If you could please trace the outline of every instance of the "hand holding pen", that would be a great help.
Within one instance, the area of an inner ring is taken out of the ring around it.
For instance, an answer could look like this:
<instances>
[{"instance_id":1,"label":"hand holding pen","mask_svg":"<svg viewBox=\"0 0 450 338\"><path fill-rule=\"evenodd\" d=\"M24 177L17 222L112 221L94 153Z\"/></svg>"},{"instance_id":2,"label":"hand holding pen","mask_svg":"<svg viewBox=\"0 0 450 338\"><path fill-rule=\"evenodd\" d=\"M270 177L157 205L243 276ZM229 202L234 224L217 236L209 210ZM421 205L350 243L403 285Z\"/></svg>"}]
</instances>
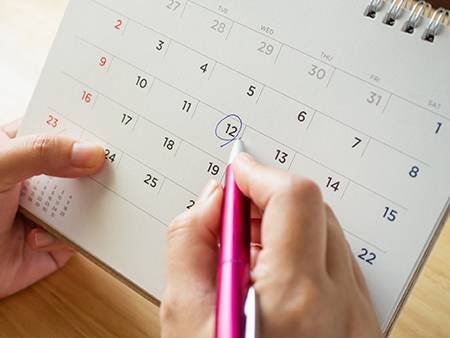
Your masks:
<instances>
[{"instance_id":1,"label":"hand holding pen","mask_svg":"<svg viewBox=\"0 0 450 338\"><path fill-rule=\"evenodd\" d=\"M318 338L380 338L381 334L371 300L362 274L350 250L343 233L332 211L323 201L318 187L311 181L288 173L263 166L245 153L238 155L232 165L238 187L252 202L252 221L251 242L260 244L251 246L251 276L256 292L259 307L260 337L267 338L313 337ZM163 338L214 338L215 322L219 228L221 220L223 191L218 182L211 182L205 189L196 206L178 217L168 229L167 269L167 282L161 312Z\"/></svg>"}]
</instances>

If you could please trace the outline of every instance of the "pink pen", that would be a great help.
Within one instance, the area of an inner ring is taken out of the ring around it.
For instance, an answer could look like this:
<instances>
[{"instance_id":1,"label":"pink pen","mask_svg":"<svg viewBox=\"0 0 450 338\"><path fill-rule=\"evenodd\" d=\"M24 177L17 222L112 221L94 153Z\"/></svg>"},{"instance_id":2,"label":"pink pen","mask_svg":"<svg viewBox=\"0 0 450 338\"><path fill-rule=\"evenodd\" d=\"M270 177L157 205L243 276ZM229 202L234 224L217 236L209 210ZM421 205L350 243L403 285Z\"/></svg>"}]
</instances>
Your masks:
<instances>
[{"instance_id":1,"label":"pink pen","mask_svg":"<svg viewBox=\"0 0 450 338\"><path fill-rule=\"evenodd\" d=\"M245 320L244 307L247 294L250 284L250 203L248 197L244 196L237 186L231 164L238 154L244 151L243 143L238 140L234 144L227 167L221 225L220 251L218 271L217 294L216 323L215 338L243 338L245 331Z\"/></svg>"}]
</instances>

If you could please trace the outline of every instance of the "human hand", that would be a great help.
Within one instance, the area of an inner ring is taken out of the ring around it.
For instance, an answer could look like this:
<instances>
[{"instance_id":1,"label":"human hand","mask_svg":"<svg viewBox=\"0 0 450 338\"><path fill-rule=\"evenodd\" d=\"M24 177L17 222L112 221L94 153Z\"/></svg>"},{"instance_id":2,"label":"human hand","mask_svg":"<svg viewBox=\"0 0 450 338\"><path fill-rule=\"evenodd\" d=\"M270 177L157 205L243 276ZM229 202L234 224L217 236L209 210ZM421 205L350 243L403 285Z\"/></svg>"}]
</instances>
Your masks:
<instances>
[{"instance_id":1,"label":"human hand","mask_svg":"<svg viewBox=\"0 0 450 338\"><path fill-rule=\"evenodd\" d=\"M16 293L55 271L66 263L72 255L72 251L44 230L18 213L18 209L21 186L21 182L33 176L44 174L52 176L72 178L93 174L101 169L105 160L104 151L100 146L95 145L81 144L69 138L56 136L31 136L15 138L19 123L15 122L0 129L0 299Z\"/></svg>"},{"instance_id":2,"label":"human hand","mask_svg":"<svg viewBox=\"0 0 450 338\"><path fill-rule=\"evenodd\" d=\"M250 198L254 204L253 216L262 215L261 221L252 219L252 242L260 243L261 249L252 246L253 265L251 277L258 297L261 337L306 338L380 338L381 334L374 310L364 278L351 252L342 230L331 209L324 203L319 189L316 184L306 179L260 165L247 154L240 154L233 164L236 180L242 192ZM214 337L216 290L216 273L218 257L218 239L222 194L222 190L218 183L210 183L202 194L197 205L174 220L168 231L167 270L166 288L161 307L162 338L184 337L209 338Z\"/></svg>"}]
</instances>

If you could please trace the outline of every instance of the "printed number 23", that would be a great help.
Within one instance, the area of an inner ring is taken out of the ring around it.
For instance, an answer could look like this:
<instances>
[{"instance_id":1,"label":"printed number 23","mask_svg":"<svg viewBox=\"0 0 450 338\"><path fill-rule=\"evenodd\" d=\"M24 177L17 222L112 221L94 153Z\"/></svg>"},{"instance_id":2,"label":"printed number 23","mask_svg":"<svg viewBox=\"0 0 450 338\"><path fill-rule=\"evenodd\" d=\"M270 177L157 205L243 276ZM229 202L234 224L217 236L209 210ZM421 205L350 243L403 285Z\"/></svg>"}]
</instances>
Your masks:
<instances>
[{"instance_id":1,"label":"printed number 23","mask_svg":"<svg viewBox=\"0 0 450 338\"><path fill-rule=\"evenodd\" d=\"M59 119L52 115L49 115L46 123L53 128L56 128L58 125Z\"/></svg>"}]
</instances>

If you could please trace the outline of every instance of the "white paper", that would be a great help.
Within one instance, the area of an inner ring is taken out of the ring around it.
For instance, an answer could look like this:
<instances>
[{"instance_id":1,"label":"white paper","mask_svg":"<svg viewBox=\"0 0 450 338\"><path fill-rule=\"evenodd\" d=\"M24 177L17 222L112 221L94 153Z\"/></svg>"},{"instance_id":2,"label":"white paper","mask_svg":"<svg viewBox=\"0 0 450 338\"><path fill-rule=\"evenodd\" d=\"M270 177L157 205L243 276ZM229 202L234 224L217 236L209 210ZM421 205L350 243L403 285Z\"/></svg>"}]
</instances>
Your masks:
<instances>
[{"instance_id":1,"label":"white paper","mask_svg":"<svg viewBox=\"0 0 450 338\"><path fill-rule=\"evenodd\" d=\"M363 16L369 1L269 1L101 0L71 1L31 104L21 133L59 133L104 144L110 161L103 172L91 178L69 180L41 177L31 180L24 189L22 205L87 251L155 297L160 299L163 288L165 232L172 218L194 203L203 185L211 178L222 179L231 140L241 136L251 154L265 163L312 178L318 183L327 202L334 208L366 277L383 329L388 327L447 206L450 187L450 84L450 30L442 29L433 43L420 39L429 20L423 20L413 35L401 30L408 16L406 11L392 27L381 23L388 5L373 19Z\"/></svg>"}]
</instances>

